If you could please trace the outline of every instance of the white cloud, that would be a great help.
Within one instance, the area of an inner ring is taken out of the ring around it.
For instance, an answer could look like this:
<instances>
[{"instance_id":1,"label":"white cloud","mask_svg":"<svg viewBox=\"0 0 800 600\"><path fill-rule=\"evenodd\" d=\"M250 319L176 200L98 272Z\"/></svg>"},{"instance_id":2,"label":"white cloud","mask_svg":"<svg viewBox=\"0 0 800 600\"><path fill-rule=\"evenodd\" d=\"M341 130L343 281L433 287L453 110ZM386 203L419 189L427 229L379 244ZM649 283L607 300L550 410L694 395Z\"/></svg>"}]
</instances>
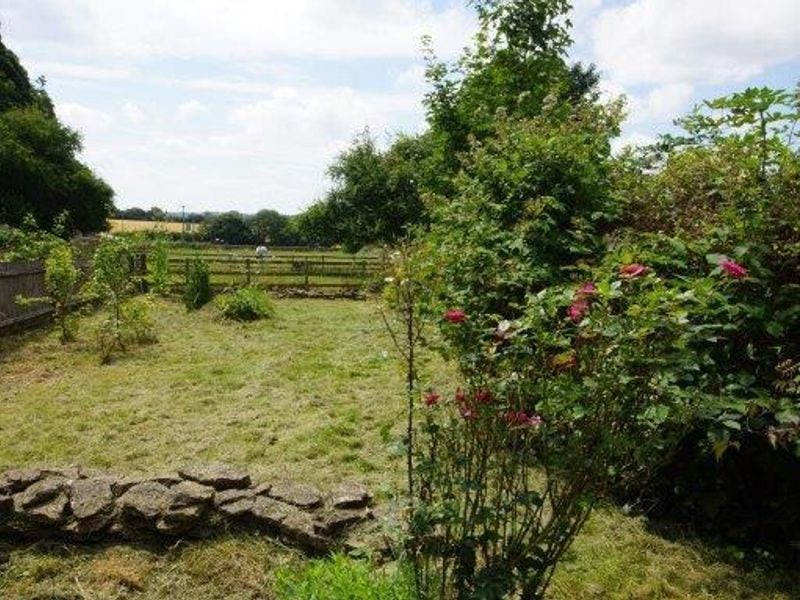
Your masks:
<instances>
[{"instance_id":1,"label":"white cloud","mask_svg":"<svg viewBox=\"0 0 800 600\"><path fill-rule=\"evenodd\" d=\"M671 83L652 87L640 96L627 94L629 119L630 124L655 123L662 123L669 122L686 112L690 107L695 90L692 85L685 83Z\"/></svg>"},{"instance_id":2,"label":"white cloud","mask_svg":"<svg viewBox=\"0 0 800 600\"><path fill-rule=\"evenodd\" d=\"M185 203L189 210L221 210L234 209L252 212L269 207L288 213L296 212L322 194L328 185L325 169L335 155L347 146L357 132L367 126L382 139L382 131L397 129L412 131L420 119L419 98L416 94L393 90L382 92L364 92L345 86L277 86L260 98L244 101L224 112L218 109L224 104L207 104L208 111L198 125L188 130L175 121L150 121L135 132L114 138L91 131L86 144L86 159L114 185L120 206L163 204L173 210L173 204ZM146 190L157 190L158 198L147 196Z\"/></svg>"},{"instance_id":3,"label":"white cloud","mask_svg":"<svg viewBox=\"0 0 800 600\"><path fill-rule=\"evenodd\" d=\"M82 132L98 132L107 129L113 121L112 116L101 110L96 109L77 103L60 103L56 105L56 111L59 118L68 125Z\"/></svg>"},{"instance_id":4,"label":"white cloud","mask_svg":"<svg viewBox=\"0 0 800 600\"><path fill-rule=\"evenodd\" d=\"M425 76L426 72L425 66L420 64L415 64L401 71L395 78L394 82L396 87L416 90L420 90L424 89L426 82Z\"/></svg>"},{"instance_id":5,"label":"white cloud","mask_svg":"<svg viewBox=\"0 0 800 600\"><path fill-rule=\"evenodd\" d=\"M657 140L656 136L639 132L632 132L615 139L612 142L612 151L617 154L626 148L631 147L645 146L655 143Z\"/></svg>"},{"instance_id":6,"label":"white cloud","mask_svg":"<svg viewBox=\"0 0 800 600\"><path fill-rule=\"evenodd\" d=\"M194 117L207 112L208 108L205 104L195 99L182 103L178 108L178 118L181 120L188 120Z\"/></svg>"},{"instance_id":7,"label":"white cloud","mask_svg":"<svg viewBox=\"0 0 800 600\"><path fill-rule=\"evenodd\" d=\"M459 51L474 30L473 12L460 2L454 2L442 10L435 10L430 0L297 0L281 3L258 0L240 0L225 2L218 0L140 0L134 3L124 0L48 0L44 2L15 3L14 21L33 22L43 5L58 16L53 25L58 31L34 31L42 42L58 43L59 32L70 32L81 41L83 53L95 55L99 52L117 57L146 58L163 57L232 59L250 61L260 57L295 56L333 59L411 57L419 55L419 38L426 33L432 35L444 55L451 56Z\"/></svg>"},{"instance_id":8,"label":"white cloud","mask_svg":"<svg viewBox=\"0 0 800 600\"><path fill-rule=\"evenodd\" d=\"M144 110L134 103L130 102L126 102L121 108L121 112L125 118L129 120L132 123L138 125L144 121L146 116Z\"/></svg>"},{"instance_id":9,"label":"white cloud","mask_svg":"<svg viewBox=\"0 0 800 600\"><path fill-rule=\"evenodd\" d=\"M792 0L635 0L622 6L604 9L593 26L595 58L603 70L619 83L717 83L743 80L762 73L771 66L800 57L800 1Z\"/></svg>"},{"instance_id":10,"label":"white cloud","mask_svg":"<svg viewBox=\"0 0 800 600\"><path fill-rule=\"evenodd\" d=\"M89 64L79 64L54 61L33 61L28 64L30 73L38 75L42 75L48 78L52 76L91 81L120 81L129 79L136 75L138 70L132 67L114 66L105 66Z\"/></svg>"}]
</instances>

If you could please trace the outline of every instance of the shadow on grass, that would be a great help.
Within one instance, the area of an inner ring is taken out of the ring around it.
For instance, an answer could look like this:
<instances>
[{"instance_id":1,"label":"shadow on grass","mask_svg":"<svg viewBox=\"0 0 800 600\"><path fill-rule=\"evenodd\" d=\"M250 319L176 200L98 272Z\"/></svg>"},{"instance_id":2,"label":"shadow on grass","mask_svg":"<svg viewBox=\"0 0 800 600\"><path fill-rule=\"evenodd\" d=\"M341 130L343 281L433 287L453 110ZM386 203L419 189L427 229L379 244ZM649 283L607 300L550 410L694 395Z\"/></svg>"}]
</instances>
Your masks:
<instances>
[{"instance_id":1,"label":"shadow on grass","mask_svg":"<svg viewBox=\"0 0 800 600\"><path fill-rule=\"evenodd\" d=\"M775 595L782 594L790 598L800 597L800 575L798 553L788 554L758 547L747 547L734 543L719 536L699 531L688 524L662 519L650 518L645 521L645 530L669 542L689 548L697 555L699 560L707 564L714 563L726 566L740 575L737 579L742 592L748 597L771 597ZM709 589L723 589L730 585L730 576L716 571L708 582Z\"/></svg>"}]
</instances>

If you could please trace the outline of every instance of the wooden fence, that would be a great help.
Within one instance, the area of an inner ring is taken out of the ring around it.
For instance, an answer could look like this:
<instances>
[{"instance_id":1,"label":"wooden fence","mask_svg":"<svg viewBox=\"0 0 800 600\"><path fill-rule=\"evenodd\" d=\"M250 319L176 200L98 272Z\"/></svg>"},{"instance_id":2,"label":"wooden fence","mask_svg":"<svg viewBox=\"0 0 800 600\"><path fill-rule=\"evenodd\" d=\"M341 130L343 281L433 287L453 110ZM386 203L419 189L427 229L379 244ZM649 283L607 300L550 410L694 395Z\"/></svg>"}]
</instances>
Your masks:
<instances>
[{"instance_id":1,"label":"wooden fence","mask_svg":"<svg viewBox=\"0 0 800 600\"><path fill-rule=\"evenodd\" d=\"M16 300L18 296L31 297L40 297L45 295L44 282L44 269L41 261L34 262L22 262L0 263L0 330L40 320L50 314L51 308L44 304L35 304L22 307L18 305Z\"/></svg>"},{"instance_id":2,"label":"wooden fence","mask_svg":"<svg viewBox=\"0 0 800 600\"><path fill-rule=\"evenodd\" d=\"M183 281L183 276L191 261L199 259L208 263L212 284L219 287L239 285L256 284L268 287L360 287L381 276L384 266L382 258L374 256L353 256L334 254L275 255L262 259L231 254L203 254L197 253L190 256L170 256L168 260L169 271L174 283Z\"/></svg>"},{"instance_id":3,"label":"wooden fence","mask_svg":"<svg viewBox=\"0 0 800 600\"><path fill-rule=\"evenodd\" d=\"M37 303L21 307L17 302L17 298L22 297L29 298L46 296L45 283L45 272L42 260L29 262L0 262L0 332L31 327L48 320L52 313L52 308L49 304ZM140 253L131 257L131 271L140 276L144 274L146 269L146 257ZM78 287L82 286L88 279L91 273L89 262L83 259L78 259L77 264L79 271ZM85 302L85 300L76 299L73 304L77 306Z\"/></svg>"},{"instance_id":4,"label":"wooden fence","mask_svg":"<svg viewBox=\"0 0 800 600\"><path fill-rule=\"evenodd\" d=\"M207 253L173 256L167 260L172 283L177 286L183 284L183 275L191 260L202 258L209 266L213 286L220 287L255 284L267 287L315 287L358 288L380 278L384 269L383 259L378 256L363 256L321 252L308 254L290 253L273 255L266 259L251 258L233 254ZM52 311L51 307L45 304L35 304L22 307L17 304L17 297L41 297L46 295L44 284L44 269L41 261L0 263L0 332L13 328L31 326L48 318ZM133 271L145 275L149 263L144 255L136 255L132 267ZM88 276L88 265L82 264L83 279Z\"/></svg>"}]
</instances>

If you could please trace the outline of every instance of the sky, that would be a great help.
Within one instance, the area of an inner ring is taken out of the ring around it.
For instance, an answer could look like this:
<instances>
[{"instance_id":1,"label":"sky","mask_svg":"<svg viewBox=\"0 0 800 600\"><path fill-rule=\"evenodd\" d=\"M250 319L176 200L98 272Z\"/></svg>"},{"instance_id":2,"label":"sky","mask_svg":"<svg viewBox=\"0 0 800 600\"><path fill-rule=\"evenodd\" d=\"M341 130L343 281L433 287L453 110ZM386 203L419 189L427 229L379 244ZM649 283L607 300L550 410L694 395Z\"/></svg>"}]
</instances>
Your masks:
<instances>
[{"instance_id":1,"label":"sky","mask_svg":"<svg viewBox=\"0 0 800 600\"><path fill-rule=\"evenodd\" d=\"M117 205L191 212L236 210L249 214L268 207L289 215L299 212L321 196L330 185L325 173L327 165L366 126L385 145L398 133L424 130L424 71L420 55L420 37L430 34L439 57L453 60L476 32L474 12L463 0L85 0L0 0L0 30L5 44L18 54L32 79L43 75L60 119L84 134L83 159L114 187ZM608 98L624 94L628 99L629 116L617 145L648 142L698 102L751 86L793 87L800 79L800 0L575 0L572 59L595 63L603 75L602 88Z\"/></svg>"}]
</instances>

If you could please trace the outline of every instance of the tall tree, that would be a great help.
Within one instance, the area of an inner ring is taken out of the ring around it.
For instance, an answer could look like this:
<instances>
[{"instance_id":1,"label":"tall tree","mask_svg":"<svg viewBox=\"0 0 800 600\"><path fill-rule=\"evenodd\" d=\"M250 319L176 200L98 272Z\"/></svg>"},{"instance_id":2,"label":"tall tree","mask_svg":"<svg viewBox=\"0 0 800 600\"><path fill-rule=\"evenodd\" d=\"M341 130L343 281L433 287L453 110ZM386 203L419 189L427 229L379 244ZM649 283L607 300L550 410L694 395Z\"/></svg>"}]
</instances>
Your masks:
<instances>
[{"instance_id":1,"label":"tall tree","mask_svg":"<svg viewBox=\"0 0 800 600\"><path fill-rule=\"evenodd\" d=\"M252 231L248 222L244 216L237 212L227 212L216 216L205 222L203 229L205 238L211 241L220 241L227 244L231 244L242 245L254 243L255 241Z\"/></svg>"},{"instance_id":2,"label":"tall tree","mask_svg":"<svg viewBox=\"0 0 800 600\"><path fill-rule=\"evenodd\" d=\"M367 130L357 136L350 147L339 155L328 171L334 185L324 201L325 209L318 209L317 215L328 220L328 224L322 226L336 233L339 241L349 250L356 250L368 244L392 243L404 235L409 224L416 223L422 219L424 210L418 189L415 164L418 159L416 138L400 137L388 151L382 152L377 148L375 140Z\"/></svg>"},{"instance_id":3,"label":"tall tree","mask_svg":"<svg viewBox=\"0 0 800 600\"><path fill-rule=\"evenodd\" d=\"M424 44L428 80L432 87L426 98L429 126L439 148L442 169L451 176L459 170L459 155L467 150L471 139L483 139L493 134L496 113L501 110L512 117L529 118L539 115L548 98L554 102L565 99L576 103L587 97L594 99L599 76L593 65L568 64L566 54L571 44L569 15L572 8L570 0L472 0L478 14L480 26L473 47L466 49L456 64L443 63L434 55L429 39ZM452 188L442 185L439 191L451 192Z\"/></svg>"},{"instance_id":4,"label":"tall tree","mask_svg":"<svg viewBox=\"0 0 800 600\"><path fill-rule=\"evenodd\" d=\"M68 222L71 229L86 232L100 231L106 229L106 221L113 209L113 189L75 157L82 149L80 135L59 122L54 113L52 103L43 87L43 81L37 86L32 85L25 70L14 53L7 49L0 38L0 222L18 227L29 214L42 227L51 229L58 223Z\"/></svg>"}]
</instances>

